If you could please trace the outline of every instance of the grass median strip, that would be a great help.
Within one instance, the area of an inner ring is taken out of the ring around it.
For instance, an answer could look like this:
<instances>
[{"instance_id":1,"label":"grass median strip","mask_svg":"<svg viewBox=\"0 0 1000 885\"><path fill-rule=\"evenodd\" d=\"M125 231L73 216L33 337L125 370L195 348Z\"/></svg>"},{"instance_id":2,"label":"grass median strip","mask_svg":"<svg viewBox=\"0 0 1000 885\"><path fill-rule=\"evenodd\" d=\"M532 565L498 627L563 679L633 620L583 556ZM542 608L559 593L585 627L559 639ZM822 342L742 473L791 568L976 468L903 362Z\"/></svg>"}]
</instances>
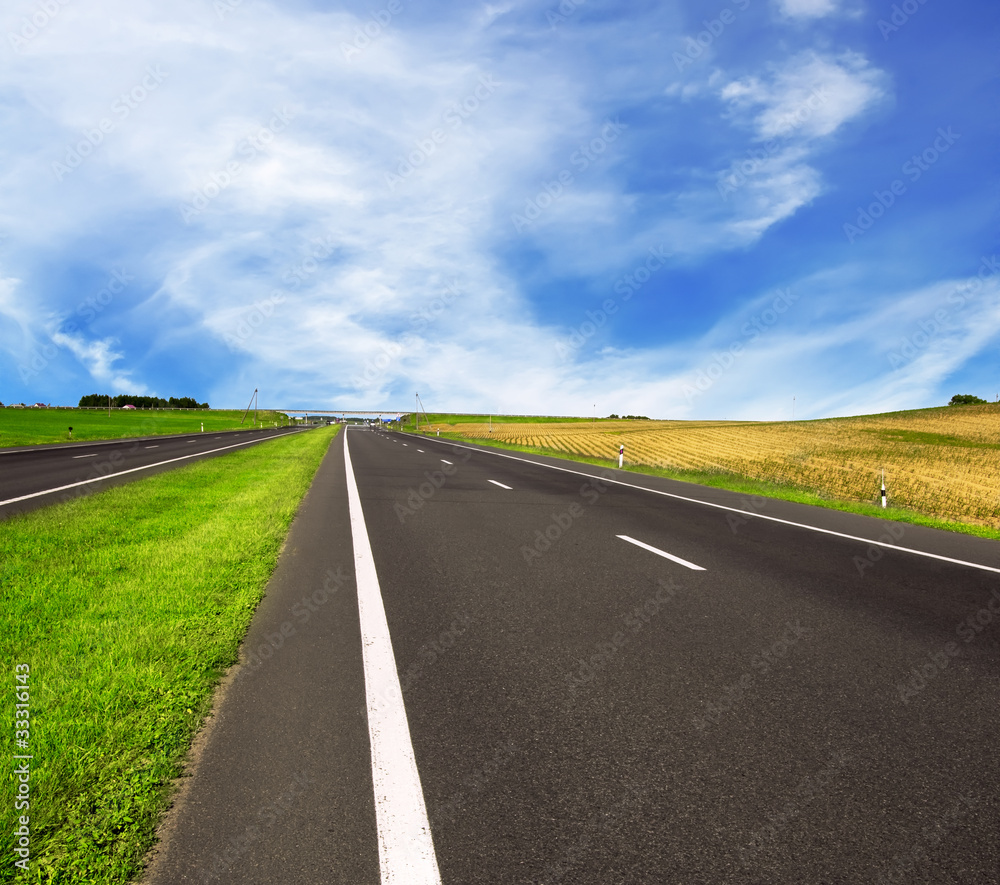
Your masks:
<instances>
[{"instance_id":1,"label":"grass median strip","mask_svg":"<svg viewBox=\"0 0 1000 885\"><path fill-rule=\"evenodd\" d=\"M15 664L31 665L30 809L15 811L13 780L5 778L0 786L0 831L13 834L22 814L30 818L30 874L15 869L16 856L7 837L0 844L0 880L39 883L127 883L138 873L190 741L210 707L213 685L232 662L264 590L295 512L337 428L281 438L97 494L0 522L0 658L9 667L0 689L4 712L12 720L16 701Z\"/></svg>"}]
</instances>

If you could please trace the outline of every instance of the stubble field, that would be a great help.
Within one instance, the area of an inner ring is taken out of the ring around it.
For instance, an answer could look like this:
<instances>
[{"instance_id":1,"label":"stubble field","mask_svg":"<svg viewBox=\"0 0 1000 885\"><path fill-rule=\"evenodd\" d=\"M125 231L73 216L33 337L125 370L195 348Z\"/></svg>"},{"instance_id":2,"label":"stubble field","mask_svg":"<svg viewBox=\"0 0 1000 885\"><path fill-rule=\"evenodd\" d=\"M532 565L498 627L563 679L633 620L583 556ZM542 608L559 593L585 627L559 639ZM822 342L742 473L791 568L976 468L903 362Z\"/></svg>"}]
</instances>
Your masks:
<instances>
[{"instance_id":1,"label":"stubble field","mask_svg":"<svg viewBox=\"0 0 1000 885\"><path fill-rule=\"evenodd\" d=\"M612 420L536 423L504 422L502 418L487 422L454 423L434 422L430 429L470 439L522 445L564 454L617 461L619 446L624 444L626 464L744 477L813 492L832 499L874 503L880 500L881 473L884 468L890 504L942 519L952 519L1000 529L1000 404L945 407L858 417L790 422L719 422Z\"/></svg>"}]
</instances>

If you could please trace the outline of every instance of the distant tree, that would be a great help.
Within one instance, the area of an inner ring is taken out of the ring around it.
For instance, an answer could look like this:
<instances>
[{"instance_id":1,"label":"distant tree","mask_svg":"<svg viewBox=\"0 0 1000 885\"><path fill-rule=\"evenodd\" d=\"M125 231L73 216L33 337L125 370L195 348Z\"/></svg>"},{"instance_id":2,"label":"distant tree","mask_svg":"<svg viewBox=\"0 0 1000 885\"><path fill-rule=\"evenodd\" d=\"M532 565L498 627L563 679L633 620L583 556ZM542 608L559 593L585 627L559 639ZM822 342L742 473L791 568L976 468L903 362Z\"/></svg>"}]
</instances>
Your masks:
<instances>
[{"instance_id":1,"label":"distant tree","mask_svg":"<svg viewBox=\"0 0 1000 885\"><path fill-rule=\"evenodd\" d=\"M610 416L609 414L609 419L618 419L619 416L617 414L613 413Z\"/></svg>"},{"instance_id":2,"label":"distant tree","mask_svg":"<svg viewBox=\"0 0 1000 885\"><path fill-rule=\"evenodd\" d=\"M986 403L987 401L976 396L972 395L954 395L948 405L979 404Z\"/></svg>"},{"instance_id":3,"label":"distant tree","mask_svg":"<svg viewBox=\"0 0 1000 885\"><path fill-rule=\"evenodd\" d=\"M127 395L123 394L111 397L107 394L92 394L81 397L79 407L103 407L107 405L110 398L113 407L120 408L125 405L132 405L138 408L152 409L175 408L209 409L209 403L199 403L191 397L172 398L166 398L151 396Z\"/></svg>"}]
</instances>

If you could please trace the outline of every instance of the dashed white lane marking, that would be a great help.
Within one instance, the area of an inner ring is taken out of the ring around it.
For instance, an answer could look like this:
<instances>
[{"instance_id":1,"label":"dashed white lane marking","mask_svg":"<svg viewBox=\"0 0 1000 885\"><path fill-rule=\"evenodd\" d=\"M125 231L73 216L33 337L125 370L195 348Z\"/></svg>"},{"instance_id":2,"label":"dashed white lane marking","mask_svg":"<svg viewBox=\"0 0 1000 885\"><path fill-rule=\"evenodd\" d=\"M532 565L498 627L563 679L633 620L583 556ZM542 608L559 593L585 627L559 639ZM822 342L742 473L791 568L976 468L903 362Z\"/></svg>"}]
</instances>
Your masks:
<instances>
[{"instance_id":1,"label":"dashed white lane marking","mask_svg":"<svg viewBox=\"0 0 1000 885\"><path fill-rule=\"evenodd\" d=\"M704 568L674 555L625 535L617 535L618 538L670 560L693 570L705 570Z\"/></svg>"},{"instance_id":2,"label":"dashed white lane marking","mask_svg":"<svg viewBox=\"0 0 1000 885\"><path fill-rule=\"evenodd\" d=\"M410 735L380 589L358 490L349 455L349 439L345 437L344 444L347 487L352 533L364 664L366 695L382 885L440 885L441 881Z\"/></svg>"},{"instance_id":3,"label":"dashed white lane marking","mask_svg":"<svg viewBox=\"0 0 1000 885\"><path fill-rule=\"evenodd\" d=\"M73 456L73 459L88 458L93 457L97 457L99 453L91 453L88 454Z\"/></svg>"},{"instance_id":4,"label":"dashed white lane marking","mask_svg":"<svg viewBox=\"0 0 1000 885\"><path fill-rule=\"evenodd\" d=\"M453 462L451 462L445 459L440 459L442 463L449 464L447 465L452 465Z\"/></svg>"},{"instance_id":5,"label":"dashed white lane marking","mask_svg":"<svg viewBox=\"0 0 1000 885\"><path fill-rule=\"evenodd\" d=\"M418 452L423 453L424 453L424 450L418 449L417 450Z\"/></svg>"},{"instance_id":6,"label":"dashed white lane marking","mask_svg":"<svg viewBox=\"0 0 1000 885\"><path fill-rule=\"evenodd\" d=\"M151 445L144 447L147 449L151 449L159 447L159 445Z\"/></svg>"},{"instance_id":7,"label":"dashed white lane marking","mask_svg":"<svg viewBox=\"0 0 1000 885\"><path fill-rule=\"evenodd\" d=\"M512 490L512 487L509 486L494 480L488 480L488 482L507 490Z\"/></svg>"},{"instance_id":8,"label":"dashed white lane marking","mask_svg":"<svg viewBox=\"0 0 1000 885\"><path fill-rule=\"evenodd\" d=\"M589 479L611 484L734 513L747 517L777 523L862 543L869 545L969 567L980 570L1000 574L1000 568L898 545L893 541L886 541L866 538L816 526L745 510L730 506L702 500L601 476L502 453L483 448L477 448L448 441L449 445L475 452L488 454L558 471L581 476Z\"/></svg>"}]
</instances>

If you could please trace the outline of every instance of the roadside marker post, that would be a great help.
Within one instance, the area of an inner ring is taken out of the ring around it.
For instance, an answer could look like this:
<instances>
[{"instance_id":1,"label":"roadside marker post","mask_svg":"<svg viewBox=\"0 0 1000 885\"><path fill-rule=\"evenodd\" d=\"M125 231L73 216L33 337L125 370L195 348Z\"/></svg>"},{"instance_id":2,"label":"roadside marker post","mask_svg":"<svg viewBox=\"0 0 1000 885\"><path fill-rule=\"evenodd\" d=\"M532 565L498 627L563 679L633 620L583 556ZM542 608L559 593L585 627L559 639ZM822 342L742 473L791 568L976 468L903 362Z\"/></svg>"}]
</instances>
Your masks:
<instances>
[{"instance_id":1,"label":"roadside marker post","mask_svg":"<svg viewBox=\"0 0 1000 885\"><path fill-rule=\"evenodd\" d=\"M883 509L887 507L886 492L885 482L884 475L884 467L882 470L881 497L881 505Z\"/></svg>"},{"instance_id":2,"label":"roadside marker post","mask_svg":"<svg viewBox=\"0 0 1000 885\"><path fill-rule=\"evenodd\" d=\"M624 444L621 444L619 450L619 463L618 465L619 469L623 467L624 450L625 450Z\"/></svg>"}]
</instances>

